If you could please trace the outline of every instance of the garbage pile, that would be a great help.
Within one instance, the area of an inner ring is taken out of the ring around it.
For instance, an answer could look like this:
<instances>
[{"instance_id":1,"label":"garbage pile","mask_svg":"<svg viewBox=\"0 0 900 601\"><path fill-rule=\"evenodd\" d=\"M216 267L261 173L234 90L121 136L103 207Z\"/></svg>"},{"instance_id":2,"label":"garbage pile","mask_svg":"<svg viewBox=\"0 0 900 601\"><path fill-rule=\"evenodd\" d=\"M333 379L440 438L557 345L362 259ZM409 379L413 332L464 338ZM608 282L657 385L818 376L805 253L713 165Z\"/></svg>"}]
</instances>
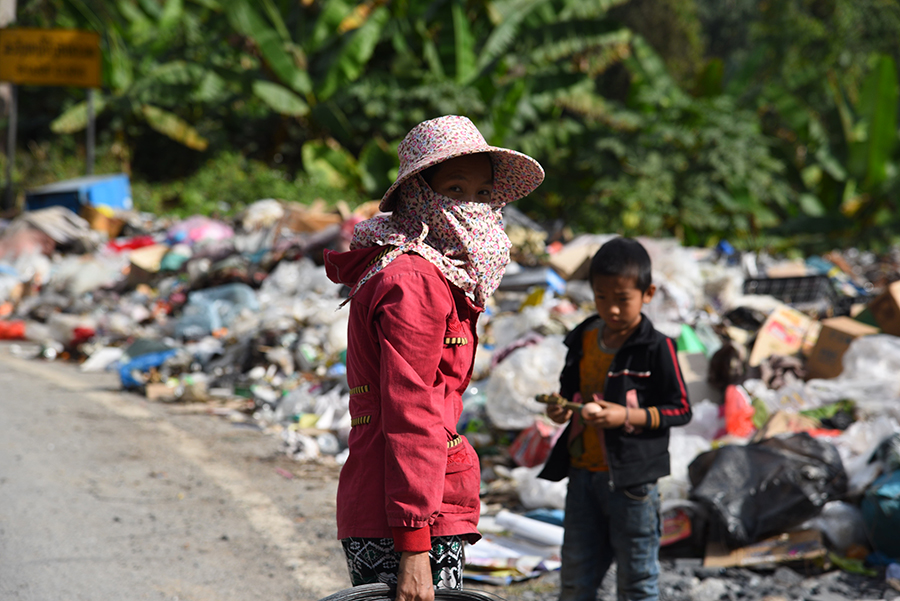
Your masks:
<instances>
[{"instance_id":1,"label":"garbage pile","mask_svg":"<svg viewBox=\"0 0 900 601\"><path fill-rule=\"evenodd\" d=\"M694 413L692 423L671 432L672 475L662 480L664 553L701 558L710 566L750 566L770 562L827 560L847 570L900 569L900 466L900 249L882 256L850 249L794 260L737 251L724 241L710 249L686 248L671 240L645 239L659 292L645 311L659 330L675 338ZM355 224L378 213L375 202L358 208L307 206L265 198L229 220L197 215L183 220L117 211L113 231L107 221L88 221L62 206L29 211L3 226L0 236L0 339L15 341L10 350L36 359L76 361L83 371L116 370L123 388L160 401L214 404L216 413L280 436L286 453L301 461L344 461L350 422L345 367L348 311L338 309L347 291L326 279L321 251L347 248ZM611 235L584 235L561 241L509 206L504 211L514 259L480 323L476 363L459 428L482 456L485 542L466 555L475 577L491 582L531 577L557 565L566 485L535 478L561 428L546 419L537 395L556 392L565 352L563 335L595 310L587 273L590 257ZM522 538L516 551L503 544L501 534L513 532Z\"/></svg>"}]
</instances>

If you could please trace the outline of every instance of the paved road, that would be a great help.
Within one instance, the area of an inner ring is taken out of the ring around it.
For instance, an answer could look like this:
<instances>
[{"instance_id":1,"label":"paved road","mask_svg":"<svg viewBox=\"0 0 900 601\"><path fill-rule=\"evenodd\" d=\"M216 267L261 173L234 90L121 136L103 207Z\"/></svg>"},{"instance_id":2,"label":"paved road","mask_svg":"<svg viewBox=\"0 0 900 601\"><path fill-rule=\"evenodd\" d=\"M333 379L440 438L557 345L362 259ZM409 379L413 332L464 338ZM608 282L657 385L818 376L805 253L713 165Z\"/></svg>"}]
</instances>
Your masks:
<instances>
[{"instance_id":1,"label":"paved road","mask_svg":"<svg viewBox=\"0 0 900 601\"><path fill-rule=\"evenodd\" d=\"M196 413L197 406L156 403L119 390L118 378L111 374L84 374L71 364L20 359L10 354L8 345L0 346L0 599L36 601L103 601L158 600L185 601L316 600L350 585L333 522L337 467L302 465L281 453L277 436L229 422L222 417Z\"/></svg>"}]
</instances>

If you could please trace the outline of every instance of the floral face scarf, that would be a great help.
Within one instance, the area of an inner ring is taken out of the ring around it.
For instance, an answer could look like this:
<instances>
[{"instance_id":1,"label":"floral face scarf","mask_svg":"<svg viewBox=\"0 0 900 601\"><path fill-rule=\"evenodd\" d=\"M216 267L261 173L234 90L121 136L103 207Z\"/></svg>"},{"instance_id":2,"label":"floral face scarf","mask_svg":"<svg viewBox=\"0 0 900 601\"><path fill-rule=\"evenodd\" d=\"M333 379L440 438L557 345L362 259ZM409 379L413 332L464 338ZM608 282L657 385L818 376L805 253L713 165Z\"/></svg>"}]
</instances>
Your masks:
<instances>
[{"instance_id":1,"label":"floral face scarf","mask_svg":"<svg viewBox=\"0 0 900 601\"><path fill-rule=\"evenodd\" d=\"M477 306L484 307L486 300L496 291L509 260L510 241L503 229L499 203L460 202L434 192L419 173L400 184L396 211L373 218L356 225L350 250L375 246L394 246L391 250L380 257L359 281L349 295L348 301L366 281L403 253L414 252L438 267L450 283L462 289Z\"/></svg>"}]
</instances>

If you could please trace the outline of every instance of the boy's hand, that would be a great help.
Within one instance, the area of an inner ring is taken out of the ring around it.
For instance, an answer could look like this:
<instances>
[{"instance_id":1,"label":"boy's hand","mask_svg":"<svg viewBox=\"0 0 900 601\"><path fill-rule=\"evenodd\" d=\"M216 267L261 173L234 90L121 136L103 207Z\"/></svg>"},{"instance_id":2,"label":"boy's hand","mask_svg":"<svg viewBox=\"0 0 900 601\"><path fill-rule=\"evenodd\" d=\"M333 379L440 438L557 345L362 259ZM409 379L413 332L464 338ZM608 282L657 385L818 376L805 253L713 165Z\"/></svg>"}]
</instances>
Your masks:
<instances>
[{"instance_id":1,"label":"boy's hand","mask_svg":"<svg viewBox=\"0 0 900 601\"><path fill-rule=\"evenodd\" d=\"M546 413L549 418L556 423L560 424L564 423L570 419L573 412L572 407L576 406L580 407L581 399L580 393L576 392L574 396L574 403L569 403L561 396L557 393L537 395L536 399L537 401L548 404Z\"/></svg>"},{"instance_id":2,"label":"boy's hand","mask_svg":"<svg viewBox=\"0 0 900 601\"><path fill-rule=\"evenodd\" d=\"M566 422L572 417L572 410L566 408L558 405L548 405L546 412L549 418L556 423L561 424Z\"/></svg>"},{"instance_id":3,"label":"boy's hand","mask_svg":"<svg viewBox=\"0 0 900 601\"><path fill-rule=\"evenodd\" d=\"M587 423L599 426L605 429L609 429L621 427L624 424L626 412L624 406L602 400L596 395L593 401L585 404L582 410L582 416Z\"/></svg>"}]
</instances>

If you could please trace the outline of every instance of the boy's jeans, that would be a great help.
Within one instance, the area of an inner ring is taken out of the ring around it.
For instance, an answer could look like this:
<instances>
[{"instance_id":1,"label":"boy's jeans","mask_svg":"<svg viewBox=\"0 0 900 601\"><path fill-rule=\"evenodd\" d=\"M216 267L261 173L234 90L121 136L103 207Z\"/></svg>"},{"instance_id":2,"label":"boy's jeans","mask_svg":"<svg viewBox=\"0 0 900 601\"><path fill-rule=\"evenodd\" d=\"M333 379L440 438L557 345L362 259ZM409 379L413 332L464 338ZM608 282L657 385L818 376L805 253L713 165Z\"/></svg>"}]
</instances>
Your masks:
<instances>
[{"instance_id":1,"label":"boy's jeans","mask_svg":"<svg viewBox=\"0 0 900 601\"><path fill-rule=\"evenodd\" d=\"M619 601L657 600L659 595L658 583L659 571L658 553L660 536L659 497L658 486L654 483L623 489L609 490L609 473L570 468L564 523L565 528L562 556L560 601L595 601L603 579L614 559L617 565L617 597Z\"/></svg>"}]
</instances>

